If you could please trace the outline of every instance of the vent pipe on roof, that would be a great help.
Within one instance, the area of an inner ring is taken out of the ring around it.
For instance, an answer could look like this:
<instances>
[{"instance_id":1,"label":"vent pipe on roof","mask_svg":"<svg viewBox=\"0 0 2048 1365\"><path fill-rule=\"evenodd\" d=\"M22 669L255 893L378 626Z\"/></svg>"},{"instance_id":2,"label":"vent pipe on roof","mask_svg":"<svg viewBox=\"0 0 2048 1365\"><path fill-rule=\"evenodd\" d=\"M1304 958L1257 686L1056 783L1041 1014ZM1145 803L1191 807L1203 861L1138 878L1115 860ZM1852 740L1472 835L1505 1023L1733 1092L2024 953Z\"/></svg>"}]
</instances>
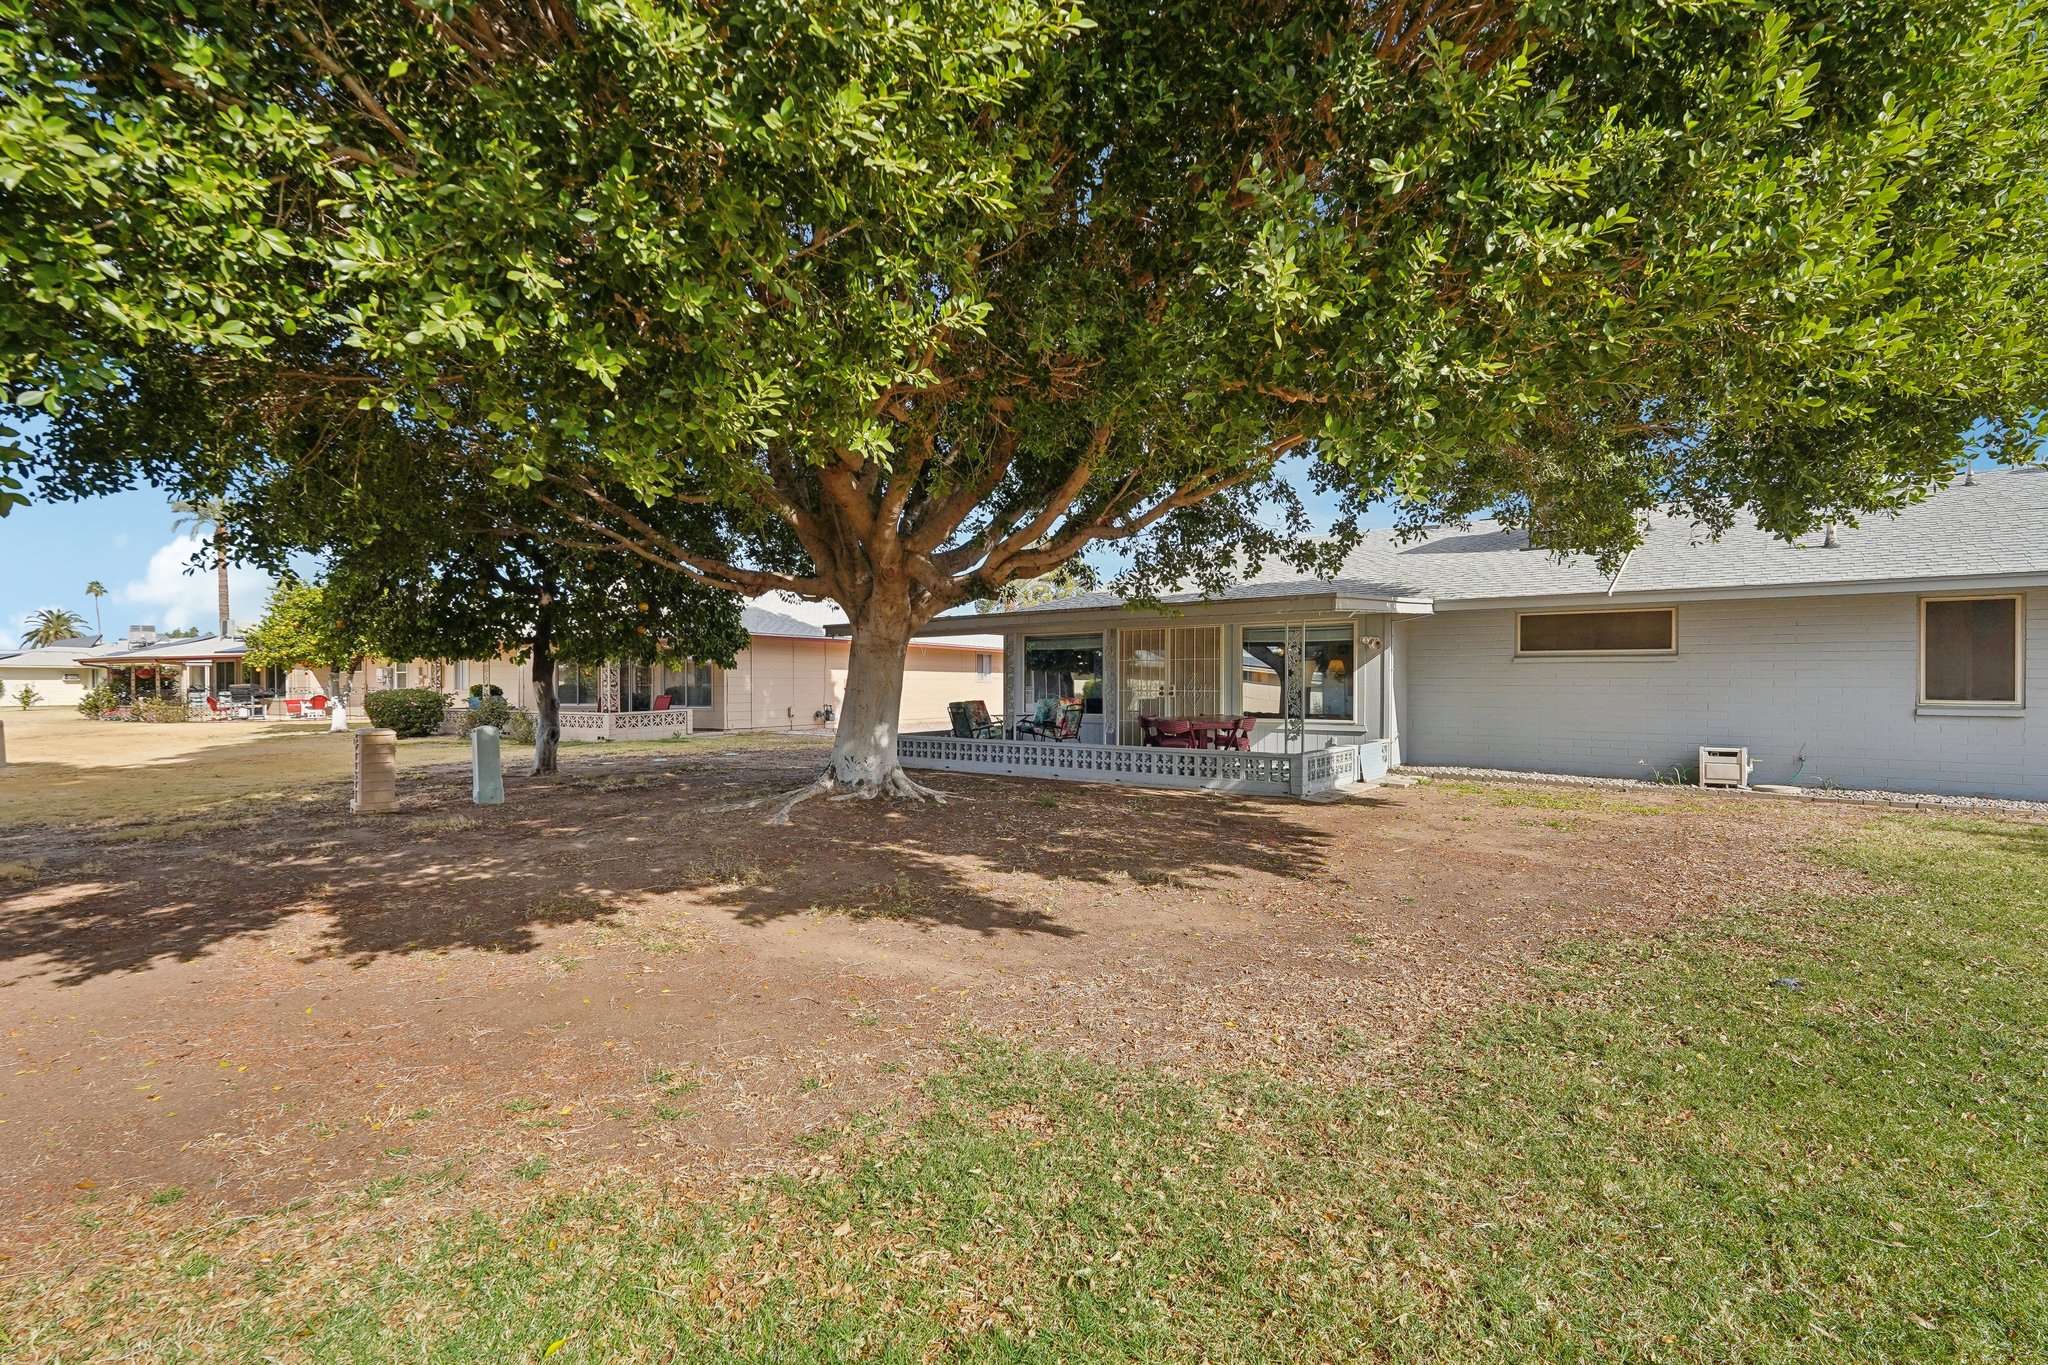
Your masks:
<instances>
[{"instance_id":1,"label":"vent pipe on roof","mask_svg":"<svg viewBox=\"0 0 2048 1365\"><path fill-rule=\"evenodd\" d=\"M1966 465L1964 473L1964 478L1963 482L1965 487L1970 487L1974 486L1974 470L1973 466Z\"/></svg>"},{"instance_id":2,"label":"vent pipe on roof","mask_svg":"<svg viewBox=\"0 0 2048 1365\"><path fill-rule=\"evenodd\" d=\"M1823 544L1823 548L1838 548L1835 523L1830 522L1826 524Z\"/></svg>"}]
</instances>

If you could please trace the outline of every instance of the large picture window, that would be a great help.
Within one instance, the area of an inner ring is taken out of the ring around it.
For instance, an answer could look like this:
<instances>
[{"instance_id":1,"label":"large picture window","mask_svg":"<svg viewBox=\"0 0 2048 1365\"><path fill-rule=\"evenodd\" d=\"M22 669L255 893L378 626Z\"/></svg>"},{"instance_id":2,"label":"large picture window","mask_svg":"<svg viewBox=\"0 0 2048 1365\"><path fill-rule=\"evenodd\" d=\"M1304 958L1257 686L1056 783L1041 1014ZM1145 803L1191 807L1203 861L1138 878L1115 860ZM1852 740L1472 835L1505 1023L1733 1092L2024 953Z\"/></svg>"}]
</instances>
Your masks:
<instances>
[{"instance_id":1,"label":"large picture window","mask_svg":"<svg viewBox=\"0 0 2048 1365\"><path fill-rule=\"evenodd\" d=\"M556 669L557 702L564 705L594 705L598 703L597 669L586 665L559 663Z\"/></svg>"},{"instance_id":2,"label":"large picture window","mask_svg":"<svg viewBox=\"0 0 2048 1365\"><path fill-rule=\"evenodd\" d=\"M1927 599L1922 602L1921 645L1921 701L1929 703L2019 704L2022 694L2022 608L2017 595L1955 599Z\"/></svg>"},{"instance_id":3,"label":"large picture window","mask_svg":"<svg viewBox=\"0 0 2048 1365\"><path fill-rule=\"evenodd\" d=\"M1026 709L1043 699L1082 703L1085 714L1098 715L1103 711L1102 685L1104 662L1103 636L1096 634L1065 636L1027 636L1024 641L1026 681Z\"/></svg>"},{"instance_id":4,"label":"large picture window","mask_svg":"<svg viewBox=\"0 0 2048 1365\"><path fill-rule=\"evenodd\" d=\"M667 690L676 705L688 708L709 708L712 704L712 672L710 664L691 663L670 668L668 675L670 684Z\"/></svg>"},{"instance_id":5,"label":"large picture window","mask_svg":"<svg viewBox=\"0 0 2048 1365\"><path fill-rule=\"evenodd\" d=\"M1354 718L1355 670L1355 641L1350 625L1308 627L1304 655L1306 678L1306 717L1312 719L1349 721ZM1241 666L1242 708L1245 714L1262 717L1284 717L1288 687L1285 627L1252 627L1244 630Z\"/></svg>"},{"instance_id":6,"label":"large picture window","mask_svg":"<svg viewBox=\"0 0 2048 1365\"><path fill-rule=\"evenodd\" d=\"M1675 651L1675 609L1648 609L1521 613L1517 619L1517 653L1536 656L1669 654Z\"/></svg>"}]
</instances>

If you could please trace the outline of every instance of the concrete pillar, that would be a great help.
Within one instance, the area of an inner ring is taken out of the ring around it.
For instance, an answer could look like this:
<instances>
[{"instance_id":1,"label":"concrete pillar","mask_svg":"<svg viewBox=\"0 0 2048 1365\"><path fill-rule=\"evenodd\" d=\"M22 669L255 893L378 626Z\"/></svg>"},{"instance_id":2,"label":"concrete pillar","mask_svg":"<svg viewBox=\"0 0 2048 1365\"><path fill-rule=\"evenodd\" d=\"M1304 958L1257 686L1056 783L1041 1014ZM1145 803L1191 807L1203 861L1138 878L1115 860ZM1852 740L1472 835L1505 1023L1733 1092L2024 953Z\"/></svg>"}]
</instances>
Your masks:
<instances>
[{"instance_id":1,"label":"concrete pillar","mask_svg":"<svg viewBox=\"0 0 2048 1365\"><path fill-rule=\"evenodd\" d=\"M0 769L7 766L5 739L5 727L4 722L0 722Z\"/></svg>"},{"instance_id":2,"label":"concrete pillar","mask_svg":"<svg viewBox=\"0 0 2048 1365\"><path fill-rule=\"evenodd\" d=\"M354 787L351 809L354 814L387 813L397 810L395 791L395 731L383 729L367 729L355 732Z\"/></svg>"},{"instance_id":3,"label":"concrete pillar","mask_svg":"<svg viewBox=\"0 0 2048 1365\"><path fill-rule=\"evenodd\" d=\"M492 726L480 726L471 731L472 763L472 798L474 804L483 805L503 804L504 798L499 729Z\"/></svg>"}]
</instances>

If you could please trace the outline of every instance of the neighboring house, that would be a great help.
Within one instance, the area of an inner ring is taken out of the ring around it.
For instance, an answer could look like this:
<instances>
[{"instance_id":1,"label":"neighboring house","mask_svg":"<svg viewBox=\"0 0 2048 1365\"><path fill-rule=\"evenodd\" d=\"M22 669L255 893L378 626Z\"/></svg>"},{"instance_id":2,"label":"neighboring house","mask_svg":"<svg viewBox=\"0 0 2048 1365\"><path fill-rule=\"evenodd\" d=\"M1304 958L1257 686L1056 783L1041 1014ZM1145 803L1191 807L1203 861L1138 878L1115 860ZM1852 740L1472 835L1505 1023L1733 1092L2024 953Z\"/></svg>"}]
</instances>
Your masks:
<instances>
[{"instance_id":1,"label":"neighboring house","mask_svg":"<svg viewBox=\"0 0 2048 1365\"><path fill-rule=\"evenodd\" d=\"M15 707L25 688L33 688L36 707L75 706L89 686L87 660L102 648L99 636L70 638L45 647L19 649L11 652L0 652L0 705Z\"/></svg>"},{"instance_id":2,"label":"neighboring house","mask_svg":"<svg viewBox=\"0 0 2048 1365\"><path fill-rule=\"evenodd\" d=\"M225 694L234 685L247 684L255 690L284 696L287 683L284 669L255 670L242 661L247 647L241 636L158 637L151 626L131 626L128 637L91 659L92 684L107 683L120 695L182 699L193 693Z\"/></svg>"},{"instance_id":3,"label":"neighboring house","mask_svg":"<svg viewBox=\"0 0 2048 1365\"><path fill-rule=\"evenodd\" d=\"M1404 543L1385 532L1370 534L1329 581L1268 574L1214 598L1171 597L1167 613L1126 610L1116 597L1097 593L995 617L942 616L925 627L926 639L1001 627L1008 661L1003 711L1018 717L1046 696L1083 700L1082 744L1025 762L990 741L904 741L906 765L1125 781L1133 763L1171 776L1155 749L1133 759L1141 716L1255 715L1256 753L1339 752L1338 774L1400 762L1619 776L1690 775L1700 746L1747 746L1757 782L2048 798L2048 704L2029 709L2028 676L2047 682L2048 607L2048 467L1979 474L1891 517L1788 544L1743 523L1716 541L1676 518L1654 519L1645 542L1610 578L1584 557L1561 561L1489 522ZM1184 784L1268 789L1278 769L1178 758ZM1295 792L1317 786L1304 765L1289 779ZM1299 734L1288 734L1289 702L1299 706Z\"/></svg>"},{"instance_id":4,"label":"neighboring house","mask_svg":"<svg viewBox=\"0 0 2048 1365\"><path fill-rule=\"evenodd\" d=\"M564 739L596 738L628 733L657 734L667 730L809 730L832 727L843 701L849 642L828 636L824 628L752 604L744 609L743 621L752 638L731 670L702 664L680 666L623 664L595 667L558 665L557 688L564 716ZM948 702L982 699L993 711L1000 701L1002 681L1001 640L985 637L914 643L907 658L901 725L906 729L946 725ZM400 687L429 687L462 696L474 685L498 687L514 707L533 709L532 685L527 665L508 658L486 661L389 661L373 664L352 676L351 699L359 712L365 692ZM294 696L303 688L295 671Z\"/></svg>"}]
</instances>

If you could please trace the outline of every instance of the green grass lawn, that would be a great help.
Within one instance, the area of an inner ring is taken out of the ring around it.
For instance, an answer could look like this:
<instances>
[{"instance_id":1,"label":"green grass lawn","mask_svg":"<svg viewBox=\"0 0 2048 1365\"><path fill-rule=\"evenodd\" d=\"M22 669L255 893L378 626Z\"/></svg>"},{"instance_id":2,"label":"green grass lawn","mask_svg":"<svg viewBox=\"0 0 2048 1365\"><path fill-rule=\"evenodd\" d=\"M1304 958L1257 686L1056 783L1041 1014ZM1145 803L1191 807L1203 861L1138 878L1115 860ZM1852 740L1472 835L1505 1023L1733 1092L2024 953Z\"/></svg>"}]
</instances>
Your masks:
<instances>
[{"instance_id":1,"label":"green grass lawn","mask_svg":"<svg viewBox=\"0 0 2048 1365\"><path fill-rule=\"evenodd\" d=\"M829 1135L832 1174L772 1185L718 1209L668 1202L639 1187L543 1201L519 1216L343 1234L313 1261L301 1250L312 1214L276 1214L257 1232L224 1223L155 1248L147 1263L60 1285L10 1321L13 1345L85 1359L128 1345L155 1357L281 1354L336 1360L870 1359L1559 1360L2048 1360L2048 829L1895 818L1835 855L1884 880L1868 898L1775 907L1674 941L1585 945L1547 964L1537 994L1427 1048L1397 1089L1333 1090L1240 1076L1171 1081L978 1041L931 1088L934 1108L905 1133L864 1125Z\"/></svg>"}]
</instances>

